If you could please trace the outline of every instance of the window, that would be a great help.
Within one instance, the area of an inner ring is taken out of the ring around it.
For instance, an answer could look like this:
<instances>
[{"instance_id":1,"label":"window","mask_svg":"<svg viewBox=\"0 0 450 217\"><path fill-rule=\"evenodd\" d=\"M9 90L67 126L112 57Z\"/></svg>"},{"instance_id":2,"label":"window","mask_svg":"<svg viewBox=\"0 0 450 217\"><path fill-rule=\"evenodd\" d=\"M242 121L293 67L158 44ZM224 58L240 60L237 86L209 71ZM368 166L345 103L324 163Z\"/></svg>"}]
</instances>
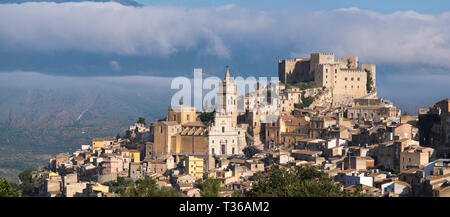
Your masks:
<instances>
[{"instance_id":1,"label":"window","mask_svg":"<svg viewBox=\"0 0 450 217\"><path fill-rule=\"evenodd\" d=\"M326 73L328 73L328 69L326 69Z\"/></svg>"},{"instance_id":2,"label":"window","mask_svg":"<svg viewBox=\"0 0 450 217\"><path fill-rule=\"evenodd\" d=\"M173 119L175 122L176 118L176 115L173 115Z\"/></svg>"},{"instance_id":3,"label":"window","mask_svg":"<svg viewBox=\"0 0 450 217\"><path fill-rule=\"evenodd\" d=\"M360 78L358 76L357 80L360 81Z\"/></svg>"},{"instance_id":4,"label":"window","mask_svg":"<svg viewBox=\"0 0 450 217\"><path fill-rule=\"evenodd\" d=\"M351 80L352 81L355 79L352 77Z\"/></svg>"},{"instance_id":5,"label":"window","mask_svg":"<svg viewBox=\"0 0 450 217\"><path fill-rule=\"evenodd\" d=\"M345 81L347 81L347 77L345 77Z\"/></svg>"},{"instance_id":6,"label":"window","mask_svg":"<svg viewBox=\"0 0 450 217\"><path fill-rule=\"evenodd\" d=\"M215 150L216 149L212 148L212 154L215 155Z\"/></svg>"},{"instance_id":7,"label":"window","mask_svg":"<svg viewBox=\"0 0 450 217\"><path fill-rule=\"evenodd\" d=\"M337 73L337 69L335 69L335 73Z\"/></svg>"},{"instance_id":8,"label":"window","mask_svg":"<svg viewBox=\"0 0 450 217\"><path fill-rule=\"evenodd\" d=\"M222 127L222 133L226 132L225 131L225 127Z\"/></svg>"},{"instance_id":9,"label":"window","mask_svg":"<svg viewBox=\"0 0 450 217\"><path fill-rule=\"evenodd\" d=\"M187 121L191 120L190 119L190 115L187 115Z\"/></svg>"}]
</instances>

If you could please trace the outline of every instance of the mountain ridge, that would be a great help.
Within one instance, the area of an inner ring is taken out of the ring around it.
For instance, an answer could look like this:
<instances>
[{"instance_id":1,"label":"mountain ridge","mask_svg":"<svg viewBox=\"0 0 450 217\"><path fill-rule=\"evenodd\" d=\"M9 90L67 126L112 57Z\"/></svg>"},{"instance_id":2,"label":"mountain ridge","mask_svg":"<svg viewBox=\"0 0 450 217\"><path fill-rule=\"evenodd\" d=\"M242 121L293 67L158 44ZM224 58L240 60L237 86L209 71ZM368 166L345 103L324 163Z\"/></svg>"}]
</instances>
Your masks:
<instances>
[{"instance_id":1,"label":"mountain ridge","mask_svg":"<svg viewBox=\"0 0 450 217\"><path fill-rule=\"evenodd\" d=\"M139 7L143 6L142 4L137 2L133 0L0 0L0 4L20 4L30 2L53 2L58 3L77 2L114 2L127 6Z\"/></svg>"}]
</instances>

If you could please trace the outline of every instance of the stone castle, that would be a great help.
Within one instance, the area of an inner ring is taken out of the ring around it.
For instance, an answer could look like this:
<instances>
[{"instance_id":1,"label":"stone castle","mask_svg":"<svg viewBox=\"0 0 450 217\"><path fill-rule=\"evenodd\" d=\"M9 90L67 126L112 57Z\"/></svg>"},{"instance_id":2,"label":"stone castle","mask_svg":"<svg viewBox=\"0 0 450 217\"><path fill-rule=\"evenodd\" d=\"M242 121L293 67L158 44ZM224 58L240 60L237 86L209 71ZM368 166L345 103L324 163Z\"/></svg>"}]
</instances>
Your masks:
<instances>
[{"instance_id":1,"label":"stone castle","mask_svg":"<svg viewBox=\"0 0 450 217\"><path fill-rule=\"evenodd\" d=\"M319 86L332 89L333 101L334 105L346 104L356 98L376 98L376 64L362 64L359 66L358 56L341 57L340 59L335 59L334 53L311 53L310 58L300 58L279 60L279 70L278 72L280 81L285 84L294 84L300 82L306 82L313 81ZM368 74L370 75L372 82L372 87L369 91L367 88L367 82Z\"/></svg>"}]
</instances>

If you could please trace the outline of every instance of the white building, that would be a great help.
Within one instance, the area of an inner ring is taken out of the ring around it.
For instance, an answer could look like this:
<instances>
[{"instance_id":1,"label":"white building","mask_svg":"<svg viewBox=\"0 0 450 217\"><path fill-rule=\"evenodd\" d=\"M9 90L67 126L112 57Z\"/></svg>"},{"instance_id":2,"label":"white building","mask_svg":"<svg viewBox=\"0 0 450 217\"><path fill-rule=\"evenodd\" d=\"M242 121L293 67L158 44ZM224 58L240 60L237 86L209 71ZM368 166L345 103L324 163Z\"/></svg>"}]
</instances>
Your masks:
<instances>
[{"instance_id":1,"label":"white building","mask_svg":"<svg viewBox=\"0 0 450 217\"><path fill-rule=\"evenodd\" d=\"M237 124L237 117L238 113L237 108L237 97L236 84L230 77L228 66L227 69L224 81L219 83L219 90L217 94L216 112L215 115L214 124L207 129L209 133L208 138L208 155L215 155L224 156L231 155L241 155L243 154L242 150L247 146L245 136L246 130Z\"/></svg>"},{"instance_id":2,"label":"white building","mask_svg":"<svg viewBox=\"0 0 450 217\"><path fill-rule=\"evenodd\" d=\"M348 187L349 186L362 184L368 186L373 187L373 177L369 177L364 174L365 173L362 173L358 175L354 174L350 175L345 175L344 180L344 187Z\"/></svg>"}]
</instances>

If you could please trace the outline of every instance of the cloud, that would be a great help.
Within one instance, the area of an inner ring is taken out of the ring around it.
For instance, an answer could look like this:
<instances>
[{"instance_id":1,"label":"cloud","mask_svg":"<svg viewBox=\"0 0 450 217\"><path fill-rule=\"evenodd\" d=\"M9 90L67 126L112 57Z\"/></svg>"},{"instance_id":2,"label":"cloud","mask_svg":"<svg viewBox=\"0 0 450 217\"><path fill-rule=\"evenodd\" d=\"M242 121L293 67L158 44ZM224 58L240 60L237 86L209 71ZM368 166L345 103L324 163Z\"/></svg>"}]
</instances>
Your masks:
<instances>
[{"instance_id":1,"label":"cloud","mask_svg":"<svg viewBox=\"0 0 450 217\"><path fill-rule=\"evenodd\" d=\"M45 52L73 50L94 53L109 53L121 55L146 55L169 58L177 53L189 51L201 56L214 56L227 59L235 59L239 51L234 48L249 45L282 49L286 55L304 55L316 51L333 52L339 55L358 55L362 61L379 64L388 64L408 66L426 64L438 67L450 68L450 12L429 15L422 14L412 11L396 12L389 15L356 8L348 8L325 11L301 12L291 9L267 12L242 8L232 5L207 8L193 8L166 6L127 7L116 3L101 3L83 2L58 4L52 3L33 3L6 5L0 5L0 49L10 52L31 51Z\"/></svg>"},{"instance_id":2,"label":"cloud","mask_svg":"<svg viewBox=\"0 0 450 217\"><path fill-rule=\"evenodd\" d=\"M109 64L110 66L114 72L119 72L121 68L120 67L120 63L119 65L118 61L113 61L115 60L109 62Z\"/></svg>"}]
</instances>

